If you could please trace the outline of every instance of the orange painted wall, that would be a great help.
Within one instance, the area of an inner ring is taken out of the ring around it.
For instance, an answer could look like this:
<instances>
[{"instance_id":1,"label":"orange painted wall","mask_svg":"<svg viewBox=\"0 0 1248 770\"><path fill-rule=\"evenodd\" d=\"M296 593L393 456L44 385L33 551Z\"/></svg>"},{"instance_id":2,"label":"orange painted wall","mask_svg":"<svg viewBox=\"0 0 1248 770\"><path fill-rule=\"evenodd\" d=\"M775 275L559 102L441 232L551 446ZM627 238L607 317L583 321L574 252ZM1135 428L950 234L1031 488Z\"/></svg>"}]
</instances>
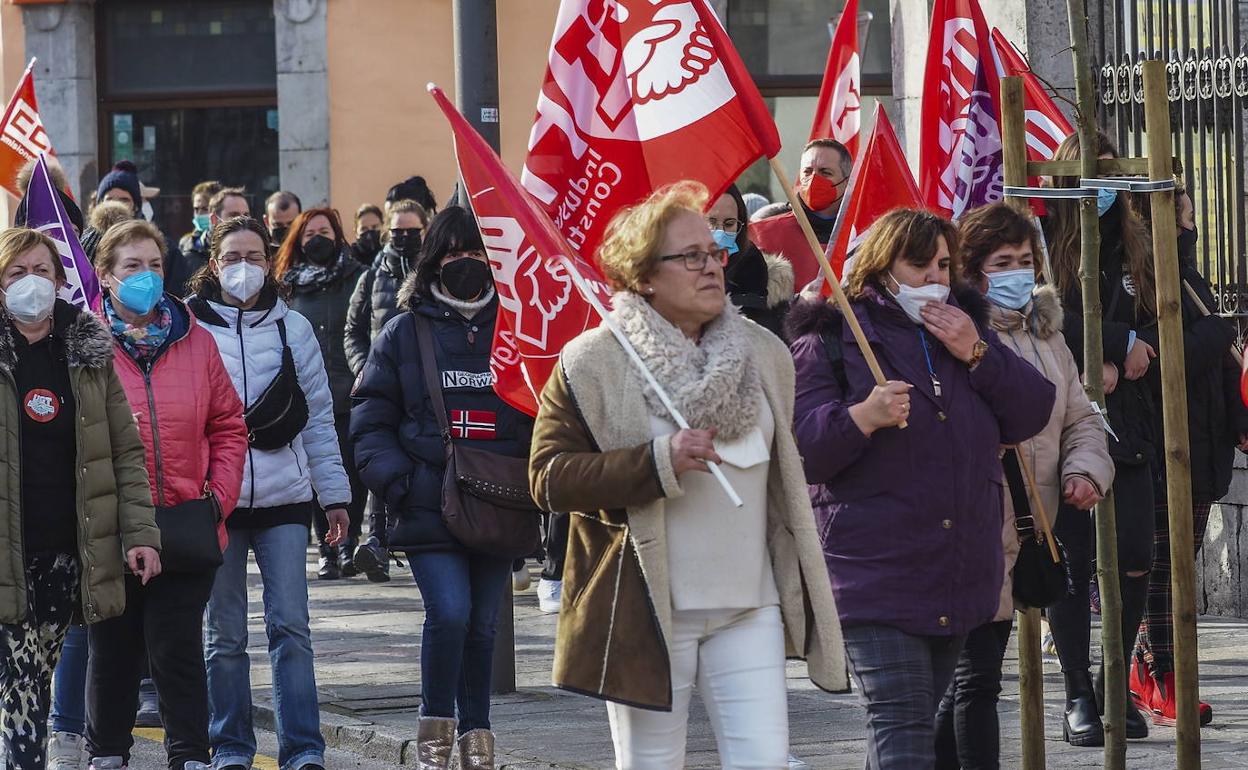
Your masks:
<instances>
[{"instance_id":1,"label":"orange painted wall","mask_svg":"<svg viewBox=\"0 0 1248 770\"><path fill-rule=\"evenodd\" d=\"M381 203L389 186L413 173L425 176L440 204L448 197L457 179L451 141L444 118L424 90L429 80L454 93L452 9L450 0L329 0L327 48L330 121L330 174L331 202L347 219L360 202ZM504 162L515 172L522 166L557 7L558 0L498 0L498 31L502 144Z\"/></svg>"}]
</instances>

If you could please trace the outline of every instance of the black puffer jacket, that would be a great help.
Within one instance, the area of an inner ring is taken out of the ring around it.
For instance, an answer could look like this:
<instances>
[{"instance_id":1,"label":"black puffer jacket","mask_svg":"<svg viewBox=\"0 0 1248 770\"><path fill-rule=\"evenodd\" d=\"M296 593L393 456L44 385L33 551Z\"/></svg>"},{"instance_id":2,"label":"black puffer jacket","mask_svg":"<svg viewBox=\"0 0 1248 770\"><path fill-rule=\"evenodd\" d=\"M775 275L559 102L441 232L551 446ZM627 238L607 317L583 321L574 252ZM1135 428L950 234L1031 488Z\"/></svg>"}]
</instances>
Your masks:
<instances>
[{"instance_id":1,"label":"black puffer jacket","mask_svg":"<svg viewBox=\"0 0 1248 770\"><path fill-rule=\"evenodd\" d=\"M416 551L457 550L463 548L441 522L441 490L445 465L445 453L438 420L432 409L421 362L415 316L430 320L437 345L435 353L452 432L458 443L512 457L528 457L533 424L530 417L505 404L494 391L489 363L498 303L494 298L470 320L436 299L415 292L416 274L411 274L399 294L400 313L378 334L353 394L350 434L357 466L365 485L386 502L389 513L389 546L397 550Z\"/></svg>"},{"instance_id":2,"label":"black puffer jacket","mask_svg":"<svg viewBox=\"0 0 1248 770\"><path fill-rule=\"evenodd\" d=\"M388 243L377 256L372 265L361 274L350 299L344 335L344 346L350 369L357 375L363 370L372 342L391 318L398 314L398 292L411 267Z\"/></svg>"},{"instance_id":3,"label":"black puffer jacket","mask_svg":"<svg viewBox=\"0 0 1248 770\"><path fill-rule=\"evenodd\" d=\"M319 343L327 372L334 404L334 415L347 414L351 408L350 394L354 378L344 347L344 333L349 303L360 274L365 269L346 250L342 263L342 272L338 278L324 287L300 286L292 285L288 302L289 307L307 318L312 325Z\"/></svg>"},{"instance_id":4,"label":"black puffer jacket","mask_svg":"<svg viewBox=\"0 0 1248 770\"><path fill-rule=\"evenodd\" d=\"M767 329L779 337L783 337L784 320L795 293L795 279L792 264L782 256L763 253L751 243L749 246L730 258L725 273L726 290L733 304L741 309L743 315Z\"/></svg>"},{"instance_id":5,"label":"black puffer jacket","mask_svg":"<svg viewBox=\"0 0 1248 770\"><path fill-rule=\"evenodd\" d=\"M1229 322L1215 315L1205 316L1186 290L1180 286L1184 331L1184 350L1187 390L1191 481L1194 501L1206 502L1216 501L1226 494L1230 486L1235 448L1240 433L1248 433L1248 412L1239 395L1239 371L1229 352L1236 338L1236 331ZM1180 259L1180 277L1200 298L1206 309L1216 310L1217 304L1209 283L1190 260ZM1160 453L1164 447L1164 431L1162 413L1158 408L1153 425ZM1160 352L1158 329L1154 327L1140 331L1140 336ZM1160 376L1149 380L1155 402L1162 404ZM1164 495L1165 465L1160 462L1156 479L1159 493Z\"/></svg>"}]
</instances>

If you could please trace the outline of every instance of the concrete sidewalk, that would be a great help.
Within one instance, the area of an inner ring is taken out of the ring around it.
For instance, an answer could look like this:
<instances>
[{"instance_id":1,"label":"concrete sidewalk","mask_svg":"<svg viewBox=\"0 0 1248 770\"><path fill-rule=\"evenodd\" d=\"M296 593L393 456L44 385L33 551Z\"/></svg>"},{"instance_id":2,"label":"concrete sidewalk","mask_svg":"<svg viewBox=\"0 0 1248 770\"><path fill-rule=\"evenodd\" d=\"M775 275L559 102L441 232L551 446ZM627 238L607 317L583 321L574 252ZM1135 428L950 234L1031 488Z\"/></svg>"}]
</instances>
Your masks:
<instances>
[{"instance_id":1,"label":"concrete sidewalk","mask_svg":"<svg viewBox=\"0 0 1248 770\"><path fill-rule=\"evenodd\" d=\"M420 629L423 619L419 594L408 572L395 569L392 583L373 586L361 577L333 582L317 582L311 552L309 562L312 625L323 730L330 745L395 764L415 765L414 744L419 694ZM556 618L539 613L533 589L514 597L518 693L494 698L492 717L498 740L500 768L611 768L614 760L605 710L600 702L550 687L551 655ZM1204 769L1248 767L1248 621L1209 617L1200 623L1202 695L1215 709L1214 723L1202 731ZM861 769L865 715L854 695L830 695L816 690L804 677L803 665L789 664L791 751L817 770ZM1073 749L1061 740L1062 684L1056 661L1046 661L1046 691L1048 768L1101 767L1101 749ZM258 724L272 728L270 679L257 570L251 565L251 652ZM1019 767L1018 684L1015 646L1012 640L1007 656L1001 714L1003 767ZM1128 767L1148 770L1174 768L1173 729L1154 727L1149 739L1128 745ZM715 745L704 710L696 699L689 732L687 767L718 768Z\"/></svg>"}]
</instances>

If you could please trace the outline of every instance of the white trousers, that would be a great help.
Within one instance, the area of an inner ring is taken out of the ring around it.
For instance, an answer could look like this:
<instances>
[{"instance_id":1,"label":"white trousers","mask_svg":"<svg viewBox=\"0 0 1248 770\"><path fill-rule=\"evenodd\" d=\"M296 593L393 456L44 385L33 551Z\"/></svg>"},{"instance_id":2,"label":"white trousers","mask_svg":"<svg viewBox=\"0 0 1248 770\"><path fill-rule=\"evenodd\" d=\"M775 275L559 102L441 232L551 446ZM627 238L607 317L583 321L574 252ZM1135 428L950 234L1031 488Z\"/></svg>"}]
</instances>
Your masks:
<instances>
[{"instance_id":1,"label":"white trousers","mask_svg":"<svg viewBox=\"0 0 1248 770\"><path fill-rule=\"evenodd\" d=\"M788 722L783 629L779 607L774 605L757 609L674 612L670 645L673 697L672 712L661 712L608 703L607 708L616 756L616 767L622 770L678 770L684 767L689 709L695 683L709 715L722 767L728 770L747 769L782 770L788 766Z\"/></svg>"}]
</instances>

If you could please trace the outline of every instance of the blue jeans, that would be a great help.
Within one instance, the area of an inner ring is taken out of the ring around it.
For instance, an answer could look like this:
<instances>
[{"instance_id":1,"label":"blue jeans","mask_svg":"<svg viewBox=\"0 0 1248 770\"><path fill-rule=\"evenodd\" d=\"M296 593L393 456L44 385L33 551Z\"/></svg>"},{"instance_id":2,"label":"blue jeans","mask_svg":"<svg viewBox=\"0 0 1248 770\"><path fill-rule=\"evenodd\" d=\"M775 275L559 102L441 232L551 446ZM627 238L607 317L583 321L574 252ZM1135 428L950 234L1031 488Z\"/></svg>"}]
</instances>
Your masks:
<instances>
[{"instance_id":1,"label":"blue jeans","mask_svg":"<svg viewBox=\"0 0 1248 770\"><path fill-rule=\"evenodd\" d=\"M278 762L282 770L295 770L309 764L324 765L325 742L320 732L319 714L309 622L306 565L309 529L306 525L288 524L265 529L231 530L223 565L218 569L206 615L205 642L210 716L209 729L215 768L237 763L249 767L256 753L256 740L253 728L247 622L248 606L247 583L248 551L254 551L263 582L263 599L268 649L273 675L273 691L279 748Z\"/></svg>"},{"instance_id":2,"label":"blue jeans","mask_svg":"<svg viewBox=\"0 0 1248 770\"><path fill-rule=\"evenodd\" d=\"M935 766L935 722L938 705L952 679L963 643L963 637L941 637L912 635L893 627L881 625L844 626L843 633L852 674L868 713L866 770L932 770Z\"/></svg>"},{"instance_id":3,"label":"blue jeans","mask_svg":"<svg viewBox=\"0 0 1248 770\"><path fill-rule=\"evenodd\" d=\"M423 600L425 615L421 646L422 715L447 718L459 716L459 734L476 729L489 729L490 696L493 652L498 609L511 572L511 561L487 555L445 552L408 552L408 559Z\"/></svg>"},{"instance_id":4,"label":"blue jeans","mask_svg":"<svg viewBox=\"0 0 1248 770\"><path fill-rule=\"evenodd\" d=\"M70 625L63 644L61 658L54 672L51 717L51 731L86 735L85 694L88 657L87 629L82 625Z\"/></svg>"}]
</instances>

